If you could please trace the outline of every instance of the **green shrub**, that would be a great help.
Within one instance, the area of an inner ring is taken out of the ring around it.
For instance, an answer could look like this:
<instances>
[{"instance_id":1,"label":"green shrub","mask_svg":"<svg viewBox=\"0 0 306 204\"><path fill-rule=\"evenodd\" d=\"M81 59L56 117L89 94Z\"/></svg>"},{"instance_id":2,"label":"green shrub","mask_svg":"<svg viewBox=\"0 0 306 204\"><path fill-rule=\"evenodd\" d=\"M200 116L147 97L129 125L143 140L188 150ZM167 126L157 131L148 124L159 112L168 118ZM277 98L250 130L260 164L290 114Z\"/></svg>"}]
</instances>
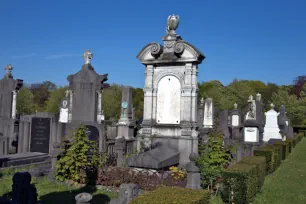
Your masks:
<instances>
[{"instance_id":1,"label":"green shrub","mask_svg":"<svg viewBox=\"0 0 306 204\"><path fill-rule=\"evenodd\" d=\"M231 166L227 169L225 170L223 174L224 184L224 188L221 195L224 202L228 203L243 204L252 202L256 195L258 188L258 180L257 173L256 169L257 169L256 165L242 164L238 163ZM233 200L231 199L231 195L233 191Z\"/></svg>"},{"instance_id":2,"label":"green shrub","mask_svg":"<svg viewBox=\"0 0 306 204\"><path fill-rule=\"evenodd\" d=\"M216 181L220 178L225 167L226 168L229 164L231 159L230 156L230 152L223 144L224 138L223 140L223 135L220 131L214 130L208 134L208 140L206 144L204 145L200 145L199 148L200 157L197 161L197 165L199 166L201 174L201 183L204 189L205 188L209 187L211 189L216 185Z\"/></svg>"},{"instance_id":3,"label":"green shrub","mask_svg":"<svg viewBox=\"0 0 306 204\"><path fill-rule=\"evenodd\" d=\"M278 146L282 147L281 148L281 152L282 160L285 160L289 154L289 148L288 143L287 143L283 141L282 142L278 142L273 145Z\"/></svg>"},{"instance_id":4,"label":"green shrub","mask_svg":"<svg viewBox=\"0 0 306 204\"><path fill-rule=\"evenodd\" d=\"M59 160L56 165L56 179L59 181L73 180L75 182L80 183L84 183L87 179L86 170L95 167L99 165L99 160L97 152L96 144L88 139L86 132L86 127L82 124L77 130L73 136L72 141L69 145L70 147L65 151L63 156ZM92 156L88 156L92 148Z\"/></svg>"},{"instance_id":5,"label":"green shrub","mask_svg":"<svg viewBox=\"0 0 306 204\"><path fill-rule=\"evenodd\" d=\"M264 156L266 159L266 174L269 174L275 171L275 150L266 146L254 150L254 156Z\"/></svg>"},{"instance_id":6,"label":"green shrub","mask_svg":"<svg viewBox=\"0 0 306 204\"><path fill-rule=\"evenodd\" d=\"M183 188L173 187L167 187L164 186L160 187L154 191L149 192L139 196L134 200L129 203L132 204L166 204L170 203L181 204L209 204L210 200L210 195L209 191L205 190L196 190Z\"/></svg>"},{"instance_id":7,"label":"green shrub","mask_svg":"<svg viewBox=\"0 0 306 204\"><path fill-rule=\"evenodd\" d=\"M263 185L266 173L266 158L263 156L250 156L242 159L239 163L243 164L256 165L256 167L258 182L257 191L260 191Z\"/></svg>"},{"instance_id":8,"label":"green shrub","mask_svg":"<svg viewBox=\"0 0 306 204\"><path fill-rule=\"evenodd\" d=\"M270 148L274 149L275 153L275 169L276 169L280 166L282 159L282 147L277 145L269 145Z\"/></svg>"}]
</instances>

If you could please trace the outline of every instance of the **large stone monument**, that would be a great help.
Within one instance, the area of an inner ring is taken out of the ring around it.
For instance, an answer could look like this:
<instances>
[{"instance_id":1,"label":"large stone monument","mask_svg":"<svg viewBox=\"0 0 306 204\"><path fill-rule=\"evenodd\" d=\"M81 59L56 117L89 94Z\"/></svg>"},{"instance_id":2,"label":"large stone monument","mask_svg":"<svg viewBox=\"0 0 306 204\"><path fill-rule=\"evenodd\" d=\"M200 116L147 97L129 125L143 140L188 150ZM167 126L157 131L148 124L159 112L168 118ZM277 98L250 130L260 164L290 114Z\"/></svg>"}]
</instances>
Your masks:
<instances>
[{"instance_id":1,"label":"large stone monument","mask_svg":"<svg viewBox=\"0 0 306 204\"><path fill-rule=\"evenodd\" d=\"M271 139L277 139L281 140L282 138L281 134L280 133L280 129L278 125L278 119L279 113L274 110L274 104L271 104L271 109L267 112L265 112L266 120L264 121L266 121L264 129L263 137L263 141L266 142L267 142Z\"/></svg>"},{"instance_id":2,"label":"large stone monument","mask_svg":"<svg viewBox=\"0 0 306 204\"><path fill-rule=\"evenodd\" d=\"M17 79L15 80L11 72L14 68L9 64L5 66L6 73L0 81L0 133L4 134L0 138L0 151L3 149L7 151L0 152L0 155L10 153L17 153L17 147L12 145L13 141L17 141L18 138L16 137L17 129L15 126L18 126L18 120L16 117L17 93L23 84L23 80Z\"/></svg>"},{"instance_id":3,"label":"large stone monument","mask_svg":"<svg viewBox=\"0 0 306 204\"><path fill-rule=\"evenodd\" d=\"M163 144L157 148L168 149L163 155L159 154L159 150L154 149L132 158L129 161L129 166L148 167L154 166L157 168L161 168L179 163L179 164L184 165L188 163L190 153L198 151L197 112L197 97L198 93L197 78L198 66L205 57L199 50L190 44L183 40L180 36L176 34L176 30L179 24L179 17L174 15L170 15L167 22L166 36L163 37L164 45L156 43L150 43L141 50L137 57L145 67L144 106L142 127L139 131L137 138L137 147L139 150L143 143L148 144L159 142ZM152 161L141 161L143 157L148 158L152 158Z\"/></svg>"},{"instance_id":4,"label":"large stone monument","mask_svg":"<svg viewBox=\"0 0 306 204\"><path fill-rule=\"evenodd\" d=\"M91 62L93 55L88 48L83 55L85 62L83 65L81 70L75 74L67 76L67 79L69 83L69 88L67 92L61 108L64 109L68 106L68 124L63 123L66 122L67 114L62 110L63 117L62 124L64 124L62 132L67 136L72 135L73 131L77 128L82 124L86 126L87 130L88 138L97 142L99 147L99 152L106 151L106 136L103 122L102 99L102 91L105 86L104 82L108 80L108 74L98 75L91 64Z\"/></svg>"}]
</instances>

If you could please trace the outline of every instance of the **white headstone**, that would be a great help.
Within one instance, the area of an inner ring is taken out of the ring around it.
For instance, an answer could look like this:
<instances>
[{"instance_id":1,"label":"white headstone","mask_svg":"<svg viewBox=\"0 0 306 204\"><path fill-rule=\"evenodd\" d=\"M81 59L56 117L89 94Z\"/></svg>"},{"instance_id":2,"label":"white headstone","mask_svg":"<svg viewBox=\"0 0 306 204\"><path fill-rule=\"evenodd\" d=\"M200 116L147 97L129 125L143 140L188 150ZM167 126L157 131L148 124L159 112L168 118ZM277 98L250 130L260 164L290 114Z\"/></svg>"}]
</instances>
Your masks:
<instances>
[{"instance_id":1,"label":"white headstone","mask_svg":"<svg viewBox=\"0 0 306 204\"><path fill-rule=\"evenodd\" d=\"M245 127L244 130L244 141L247 142L259 142L259 131L257 127Z\"/></svg>"},{"instance_id":2,"label":"white headstone","mask_svg":"<svg viewBox=\"0 0 306 204\"><path fill-rule=\"evenodd\" d=\"M205 100L204 113L204 117L203 124L204 128L213 128L213 102L211 98L209 98Z\"/></svg>"},{"instance_id":3,"label":"white headstone","mask_svg":"<svg viewBox=\"0 0 306 204\"><path fill-rule=\"evenodd\" d=\"M181 86L180 82L176 77L172 76L165 76L160 80L158 84L157 101L157 105L156 122L159 124L179 124L180 122L180 113L181 109L180 105L181 101Z\"/></svg>"},{"instance_id":4,"label":"white headstone","mask_svg":"<svg viewBox=\"0 0 306 204\"><path fill-rule=\"evenodd\" d=\"M62 108L61 106L60 111L59 122L64 123L68 123L69 113L68 108L68 104L67 100L63 100L62 104Z\"/></svg>"},{"instance_id":5,"label":"white headstone","mask_svg":"<svg viewBox=\"0 0 306 204\"><path fill-rule=\"evenodd\" d=\"M278 117L279 113L278 113L274 110L274 106L275 105L271 104L272 109L265 113L266 119L266 123L264 129L263 137L263 141L267 142L271 139L282 139L282 137L280 133L279 132L280 130L278 124Z\"/></svg>"},{"instance_id":6,"label":"white headstone","mask_svg":"<svg viewBox=\"0 0 306 204\"><path fill-rule=\"evenodd\" d=\"M232 126L235 127L239 126L239 116L237 115L232 115Z\"/></svg>"}]
</instances>

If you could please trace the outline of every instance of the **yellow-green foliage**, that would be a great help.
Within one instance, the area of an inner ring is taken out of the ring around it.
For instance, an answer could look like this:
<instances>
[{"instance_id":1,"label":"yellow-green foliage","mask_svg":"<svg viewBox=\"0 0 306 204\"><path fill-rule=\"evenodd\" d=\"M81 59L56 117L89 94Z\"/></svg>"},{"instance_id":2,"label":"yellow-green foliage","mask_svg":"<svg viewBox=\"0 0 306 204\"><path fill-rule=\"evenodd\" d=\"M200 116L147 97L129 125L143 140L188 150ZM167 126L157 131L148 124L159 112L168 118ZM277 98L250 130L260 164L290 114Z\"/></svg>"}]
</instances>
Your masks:
<instances>
[{"instance_id":1,"label":"yellow-green foliage","mask_svg":"<svg viewBox=\"0 0 306 204\"><path fill-rule=\"evenodd\" d=\"M243 164L238 163L231 166L223 172L224 184L224 188L222 192L222 198L224 202L229 203L230 200L230 203L241 204L249 203L253 201L256 195L258 188L257 166L255 165ZM231 197L233 191L233 201Z\"/></svg>"},{"instance_id":2,"label":"yellow-green foliage","mask_svg":"<svg viewBox=\"0 0 306 204\"><path fill-rule=\"evenodd\" d=\"M178 204L209 204L210 200L210 195L209 191L205 190L197 190L182 188L161 186L163 187L160 187L154 191L146 193L142 195L141 195L131 202L130 204L169 204L173 203Z\"/></svg>"},{"instance_id":3,"label":"yellow-green foliage","mask_svg":"<svg viewBox=\"0 0 306 204\"><path fill-rule=\"evenodd\" d=\"M259 191L262 187L265 179L266 171L266 158L263 156L250 156L242 159L239 163L243 164L256 165L257 176L258 180L257 191Z\"/></svg>"}]
</instances>

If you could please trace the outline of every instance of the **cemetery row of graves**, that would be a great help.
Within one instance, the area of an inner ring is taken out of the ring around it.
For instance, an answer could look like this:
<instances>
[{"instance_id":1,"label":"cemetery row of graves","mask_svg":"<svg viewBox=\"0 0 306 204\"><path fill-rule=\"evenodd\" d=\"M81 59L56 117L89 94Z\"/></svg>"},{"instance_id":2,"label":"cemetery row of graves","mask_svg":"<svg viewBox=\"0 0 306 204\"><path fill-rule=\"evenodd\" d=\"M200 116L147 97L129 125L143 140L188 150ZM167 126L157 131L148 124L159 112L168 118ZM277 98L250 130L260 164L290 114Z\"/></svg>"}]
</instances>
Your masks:
<instances>
[{"instance_id":1,"label":"cemetery row of graves","mask_svg":"<svg viewBox=\"0 0 306 204\"><path fill-rule=\"evenodd\" d=\"M216 81L212 81L204 84L198 83L197 71L202 71L198 67L205 58L204 54L177 34L178 16L170 15L167 22L167 31L162 43L148 43L136 57L145 67L145 84L143 90L125 86L107 85L108 74L98 74L92 64L93 54L87 49L83 55L84 63L78 72L67 77L70 86L63 88L56 88L50 81L38 86L23 88L23 80L14 78L12 74L13 67L9 63L5 68L7 72L0 82L0 168L6 169L33 164L26 172L18 172L10 177L0 178L0 181L10 178L13 182L11 191L3 195L6 202L25 203L48 202L46 195L40 194L43 190L35 187L31 182L33 178L39 187L46 180L53 185L69 185L81 189L73 197L66 195L65 202L72 203L95 203L95 190L86 190L86 188L104 188L103 202L109 201L113 203L209 203L212 195L219 194L224 202L233 203L251 203L261 189L266 175L273 173L303 137L303 126L292 126L303 124L306 112L305 87L301 82L305 79L300 77L294 86L278 86L271 84L264 85L255 81L235 81L226 87ZM59 199L55 192L51 200Z\"/></svg>"}]
</instances>

